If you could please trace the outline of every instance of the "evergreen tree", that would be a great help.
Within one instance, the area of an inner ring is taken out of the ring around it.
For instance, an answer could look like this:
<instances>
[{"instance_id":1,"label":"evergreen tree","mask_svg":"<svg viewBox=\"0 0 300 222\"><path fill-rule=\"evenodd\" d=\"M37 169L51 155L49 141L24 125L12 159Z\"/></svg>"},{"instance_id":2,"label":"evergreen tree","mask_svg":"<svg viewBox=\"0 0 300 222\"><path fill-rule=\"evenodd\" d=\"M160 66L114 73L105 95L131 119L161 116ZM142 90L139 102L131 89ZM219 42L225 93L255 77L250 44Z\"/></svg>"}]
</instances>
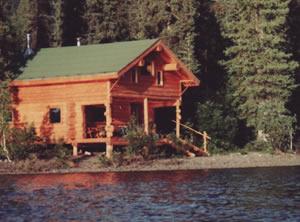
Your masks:
<instances>
[{"instance_id":1,"label":"evergreen tree","mask_svg":"<svg viewBox=\"0 0 300 222\"><path fill-rule=\"evenodd\" d=\"M55 18L53 12L53 5L51 1L38 1L37 7L38 7L37 29L37 48L45 48L49 47L53 45L53 40L55 29Z\"/></svg>"},{"instance_id":2,"label":"evergreen tree","mask_svg":"<svg viewBox=\"0 0 300 222\"><path fill-rule=\"evenodd\" d=\"M140 0L136 1L131 1L128 14L129 20L129 32L132 39L146 39L161 38L190 69L196 74L199 70L199 63L196 57L195 48L195 39L198 34L195 28L196 20L199 15L197 12L199 5L198 1L194 0L189 0L185 1L175 0L162 1L156 0Z\"/></svg>"},{"instance_id":3,"label":"evergreen tree","mask_svg":"<svg viewBox=\"0 0 300 222\"><path fill-rule=\"evenodd\" d=\"M29 33L31 34L31 47L35 49L36 48L38 48L38 1L36 0L20 0L13 22L17 33L18 38L22 38L23 40L24 49L25 49L26 43L26 34Z\"/></svg>"},{"instance_id":4,"label":"evergreen tree","mask_svg":"<svg viewBox=\"0 0 300 222\"><path fill-rule=\"evenodd\" d=\"M290 59L291 55L287 53L286 28L286 20L289 9L288 8L289 0L217 0L216 8L218 17L221 24L223 36L231 40L233 44L224 51L229 60L223 62L229 75L229 84L233 92L232 97L238 114L241 119L245 119L248 127L253 127L256 132L262 131L268 135L268 141L273 148L281 149L285 149L287 145L290 133L293 129L294 120L286 106L292 92L295 88L293 74L298 64Z\"/></svg>"},{"instance_id":5,"label":"evergreen tree","mask_svg":"<svg viewBox=\"0 0 300 222\"><path fill-rule=\"evenodd\" d=\"M4 39L7 32L8 27L7 26L4 21L3 14L1 9L3 8L3 4L1 0L0 2L0 78L3 79L4 75L4 70L5 64L4 59L5 61L3 54L3 48L1 46L5 45L4 44Z\"/></svg>"},{"instance_id":6,"label":"evergreen tree","mask_svg":"<svg viewBox=\"0 0 300 222\"><path fill-rule=\"evenodd\" d=\"M0 0L0 80L11 79L15 78L15 76L18 72L19 68L24 61L23 58L19 43L13 28L10 23L9 16L11 13L7 4Z\"/></svg>"},{"instance_id":7,"label":"evergreen tree","mask_svg":"<svg viewBox=\"0 0 300 222\"><path fill-rule=\"evenodd\" d=\"M0 84L0 151L5 155L9 162L11 162L9 150L7 144L8 146L8 141L10 134L11 129L10 124L12 113L12 104L11 97L9 91L10 86L9 85L8 81L1 81Z\"/></svg>"},{"instance_id":8,"label":"evergreen tree","mask_svg":"<svg viewBox=\"0 0 300 222\"><path fill-rule=\"evenodd\" d=\"M53 36L53 45L56 46L62 46L63 42L63 32L64 14L64 0L54 0L52 3L53 8L54 12L54 27L55 25L54 31L55 29Z\"/></svg>"},{"instance_id":9,"label":"evergreen tree","mask_svg":"<svg viewBox=\"0 0 300 222\"><path fill-rule=\"evenodd\" d=\"M296 61L300 61L300 34L299 30L300 24L300 0L292 0L290 4L290 10L288 18L288 23L290 27L288 31L288 35L290 42L290 50L293 54L293 59ZM298 86L296 90L293 92L292 99L289 104L290 109L297 115L298 121L298 128L300 125L300 99L299 101L300 93L300 87ZM298 85L300 84L300 67L297 67L295 74L296 72L295 78ZM298 132L298 136L299 134L300 132Z\"/></svg>"},{"instance_id":10,"label":"evergreen tree","mask_svg":"<svg viewBox=\"0 0 300 222\"><path fill-rule=\"evenodd\" d=\"M127 0L118 1L114 0L87 0L86 4L86 8L84 17L87 25L87 28L85 36L85 42L88 44L94 43L111 42L128 40L129 38L128 23L127 19L128 15L127 8L128 4Z\"/></svg>"},{"instance_id":11,"label":"evergreen tree","mask_svg":"<svg viewBox=\"0 0 300 222\"><path fill-rule=\"evenodd\" d=\"M147 0L138 0L136 1L132 0L130 4L128 15L129 19L130 36L134 39L151 39L158 38L163 31L168 28L168 24L170 23L170 12L167 11L168 9L167 5L169 1Z\"/></svg>"},{"instance_id":12,"label":"evergreen tree","mask_svg":"<svg viewBox=\"0 0 300 222\"><path fill-rule=\"evenodd\" d=\"M196 48L195 50L196 39L200 34L196 28L196 22L200 14L198 12L200 5L199 1L195 0L179 1L181 0L174 0L167 3L166 11L170 11L170 16L168 20L168 25L162 34L162 36L167 38L167 42L172 49L190 70L197 75L199 71L200 66L199 61L196 57Z\"/></svg>"},{"instance_id":13,"label":"evergreen tree","mask_svg":"<svg viewBox=\"0 0 300 222\"><path fill-rule=\"evenodd\" d=\"M76 45L76 38L78 37L82 37L83 33L86 28L85 23L83 17L86 4L85 0L79 0L75 1L71 0L66 0L62 1L59 1L58 7L60 11L58 12L57 12L61 23L60 23L62 34L61 32L62 44L64 46L71 46Z\"/></svg>"}]
</instances>

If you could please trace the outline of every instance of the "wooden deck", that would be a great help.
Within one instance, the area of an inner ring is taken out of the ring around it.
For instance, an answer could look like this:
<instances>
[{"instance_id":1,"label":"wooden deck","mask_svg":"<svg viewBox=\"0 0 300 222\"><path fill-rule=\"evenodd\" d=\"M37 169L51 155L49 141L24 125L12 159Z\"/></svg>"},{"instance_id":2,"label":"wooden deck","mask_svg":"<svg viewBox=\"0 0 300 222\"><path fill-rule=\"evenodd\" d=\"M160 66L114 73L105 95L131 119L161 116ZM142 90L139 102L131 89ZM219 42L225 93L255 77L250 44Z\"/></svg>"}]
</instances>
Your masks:
<instances>
[{"instance_id":1,"label":"wooden deck","mask_svg":"<svg viewBox=\"0 0 300 222\"><path fill-rule=\"evenodd\" d=\"M91 144L100 143L104 143L108 142L109 138L105 137L106 138L85 138L77 140L77 143L80 144ZM112 137L111 140L111 142L113 145L124 146L128 145L128 143L124 138L120 137Z\"/></svg>"}]
</instances>

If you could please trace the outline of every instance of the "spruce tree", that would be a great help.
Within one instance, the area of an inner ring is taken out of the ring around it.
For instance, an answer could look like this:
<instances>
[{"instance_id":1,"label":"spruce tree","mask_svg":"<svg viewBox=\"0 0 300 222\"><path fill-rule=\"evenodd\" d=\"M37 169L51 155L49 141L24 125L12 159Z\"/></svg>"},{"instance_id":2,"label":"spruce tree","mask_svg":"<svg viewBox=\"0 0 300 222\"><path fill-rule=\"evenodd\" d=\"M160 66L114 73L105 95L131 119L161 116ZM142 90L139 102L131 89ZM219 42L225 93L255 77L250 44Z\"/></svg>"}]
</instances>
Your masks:
<instances>
[{"instance_id":1,"label":"spruce tree","mask_svg":"<svg viewBox=\"0 0 300 222\"><path fill-rule=\"evenodd\" d=\"M290 27L288 31L288 35L290 44L290 51L291 51L293 55L293 59L296 61L300 61L300 34L299 30L300 24L300 0L292 0L289 6L290 6L290 10L288 18L288 23ZM292 111L297 115L298 121L298 128L300 125L300 99L299 101L300 93L300 87L296 87L298 88L293 92L292 99L289 103L289 106ZM295 77L297 85L298 84L300 84L300 67L298 67L295 73L296 73ZM298 136L300 132L298 130L298 134ZM299 130L300 128L297 129Z\"/></svg>"},{"instance_id":2,"label":"spruce tree","mask_svg":"<svg viewBox=\"0 0 300 222\"><path fill-rule=\"evenodd\" d=\"M22 38L23 40L24 49L25 49L26 43L26 34L29 33L31 34L31 47L35 49L39 47L38 44L38 1L36 0L20 0L13 22L17 33L18 38Z\"/></svg>"},{"instance_id":3,"label":"spruce tree","mask_svg":"<svg viewBox=\"0 0 300 222\"><path fill-rule=\"evenodd\" d=\"M58 6L57 6L59 10L57 13L57 18L60 22L59 27L60 25L61 35L61 41L63 46L72 46L76 45L76 38L80 36L81 38L84 33L85 27L84 17L83 19L84 14L85 6L86 8L85 0L79 0L75 1L71 0L66 0L62 1L58 1Z\"/></svg>"},{"instance_id":4,"label":"spruce tree","mask_svg":"<svg viewBox=\"0 0 300 222\"><path fill-rule=\"evenodd\" d=\"M217 15L221 24L223 36L228 39L233 43L224 51L228 59L222 63L225 66L229 76L229 82L232 92L233 90L232 98L238 114L241 119L245 119L248 127L252 127L257 132L262 132L266 134L267 140L274 149L286 149L289 141L289 135L293 130L293 126L295 119L286 107L292 92L295 88L293 73L297 66L296 62L290 60L291 54L287 53L286 22L287 15L289 11L288 7L290 0L216 0L216 7Z\"/></svg>"},{"instance_id":5,"label":"spruce tree","mask_svg":"<svg viewBox=\"0 0 300 222\"><path fill-rule=\"evenodd\" d=\"M177 0L162 1L156 0L140 0L136 1L131 1L131 5L129 7L129 11L128 15L129 19L129 32L132 39L146 39L161 38L190 69L196 74L199 70L199 63L196 57L195 48L195 39L197 35L196 24L196 20L199 15L197 12L199 5L198 1L194 0L181 1Z\"/></svg>"},{"instance_id":6,"label":"spruce tree","mask_svg":"<svg viewBox=\"0 0 300 222\"><path fill-rule=\"evenodd\" d=\"M196 56L196 49L195 47L196 43L196 39L199 34L196 25L196 21L200 15L198 12L200 4L198 0L186 0L188 1L173 0L166 4L166 10L169 14L167 28L162 32L161 36L166 38L167 42L172 49L177 55L191 71L197 75L199 71L200 66L199 61Z\"/></svg>"},{"instance_id":7,"label":"spruce tree","mask_svg":"<svg viewBox=\"0 0 300 222\"><path fill-rule=\"evenodd\" d=\"M18 72L20 67L24 63L23 54L19 40L11 23L10 16L12 12L9 9L8 4L0 0L0 57L0 80L11 79L15 78Z\"/></svg>"},{"instance_id":8,"label":"spruce tree","mask_svg":"<svg viewBox=\"0 0 300 222\"><path fill-rule=\"evenodd\" d=\"M9 136L10 126L9 122L10 120L11 102L9 90L9 85L6 79L9 77L7 73L7 65L8 61L5 57L7 54L4 47L6 43L6 38L9 33L9 27L6 20L4 16L4 9L3 11L4 6L3 2L0 0L0 80L0 135L0 153L4 153L9 162L10 160L11 162L9 152L7 146L7 140Z\"/></svg>"},{"instance_id":9,"label":"spruce tree","mask_svg":"<svg viewBox=\"0 0 300 222\"><path fill-rule=\"evenodd\" d=\"M84 37L84 41L88 44L95 43L111 42L129 40L130 38L129 34L128 21L127 16L128 18L127 6L128 8L128 0L117 1L115 0L86 0L86 8L84 17L86 25L86 33Z\"/></svg>"}]
</instances>

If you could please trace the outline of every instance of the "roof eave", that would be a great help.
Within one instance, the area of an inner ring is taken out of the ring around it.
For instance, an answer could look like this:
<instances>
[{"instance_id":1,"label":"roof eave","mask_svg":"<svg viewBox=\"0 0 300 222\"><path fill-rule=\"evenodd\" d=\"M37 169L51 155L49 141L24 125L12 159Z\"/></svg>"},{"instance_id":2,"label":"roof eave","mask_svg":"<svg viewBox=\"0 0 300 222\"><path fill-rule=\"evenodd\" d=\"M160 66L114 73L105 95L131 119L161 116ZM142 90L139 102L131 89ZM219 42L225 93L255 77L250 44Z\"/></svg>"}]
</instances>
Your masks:
<instances>
[{"instance_id":1,"label":"roof eave","mask_svg":"<svg viewBox=\"0 0 300 222\"><path fill-rule=\"evenodd\" d=\"M104 74L85 75L79 76L59 77L54 78L36 79L35 79L15 80L11 82L10 83L11 86L27 86L46 85L64 84L68 84L82 82L101 81L107 80L114 79L118 78L118 73L106 73Z\"/></svg>"}]
</instances>

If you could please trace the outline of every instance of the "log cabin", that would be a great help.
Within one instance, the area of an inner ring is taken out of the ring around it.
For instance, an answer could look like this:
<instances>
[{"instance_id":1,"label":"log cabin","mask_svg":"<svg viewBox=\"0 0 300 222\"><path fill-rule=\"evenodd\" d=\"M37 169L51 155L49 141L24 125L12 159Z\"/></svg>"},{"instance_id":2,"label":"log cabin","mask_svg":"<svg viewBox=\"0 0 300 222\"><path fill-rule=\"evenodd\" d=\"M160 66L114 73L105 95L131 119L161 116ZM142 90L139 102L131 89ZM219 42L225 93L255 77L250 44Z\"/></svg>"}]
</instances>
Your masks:
<instances>
[{"instance_id":1,"label":"log cabin","mask_svg":"<svg viewBox=\"0 0 300 222\"><path fill-rule=\"evenodd\" d=\"M137 121L143 124L145 132L149 133L149 125L155 123L157 119L155 114L158 109L165 107L173 107L176 120L176 134L179 138L181 113L180 107L183 93L191 86L198 86L200 82L195 76L160 39L112 43L40 49L32 59L28 61L18 78L11 82L14 104L13 124L28 123L33 123L39 136L49 143L53 143L62 138L64 142L73 146L73 155L77 155L79 145L84 144L106 144L106 154L109 159L115 145L126 145L126 141L120 136L120 131L130 119L133 114Z\"/></svg>"}]
</instances>

